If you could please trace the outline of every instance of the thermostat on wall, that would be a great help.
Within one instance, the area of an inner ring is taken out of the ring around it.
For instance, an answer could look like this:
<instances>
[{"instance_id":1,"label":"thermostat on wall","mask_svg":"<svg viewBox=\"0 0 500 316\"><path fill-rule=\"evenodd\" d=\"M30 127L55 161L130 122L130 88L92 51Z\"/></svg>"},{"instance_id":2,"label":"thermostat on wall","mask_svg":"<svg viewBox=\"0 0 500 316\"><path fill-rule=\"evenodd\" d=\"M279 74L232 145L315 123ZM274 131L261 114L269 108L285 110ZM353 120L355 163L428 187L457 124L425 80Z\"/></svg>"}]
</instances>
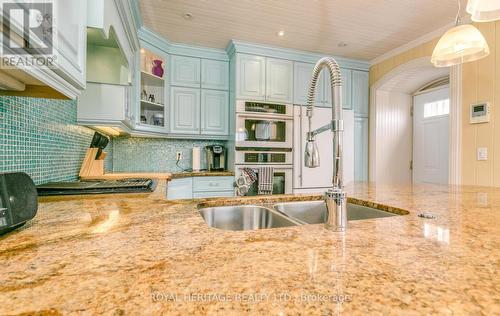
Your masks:
<instances>
[{"instance_id":1,"label":"thermostat on wall","mask_svg":"<svg viewBox=\"0 0 500 316\"><path fill-rule=\"evenodd\" d=\"M471 105L470 116L470 124L485 123L490 121L491 109L491 105L488 101L484 103L474 104Z\"/></svg>"}]
</instances>

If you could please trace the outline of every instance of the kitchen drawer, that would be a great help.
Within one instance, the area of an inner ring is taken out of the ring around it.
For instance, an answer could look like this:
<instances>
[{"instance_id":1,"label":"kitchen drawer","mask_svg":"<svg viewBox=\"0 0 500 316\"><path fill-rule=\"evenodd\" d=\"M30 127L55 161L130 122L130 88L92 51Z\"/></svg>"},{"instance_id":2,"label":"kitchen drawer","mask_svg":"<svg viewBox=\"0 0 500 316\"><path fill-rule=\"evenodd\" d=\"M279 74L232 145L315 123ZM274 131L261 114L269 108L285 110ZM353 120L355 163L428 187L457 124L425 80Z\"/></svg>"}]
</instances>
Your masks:
<instances>
[{"instance_id":1,"label":"kitchen drawer","mask_svg":"<svg viewBox=\"0 0 500 316\"><path fill-rule=\"evenodd\" d=\"M193 192L204 192L225 191L232 191L233 189L234 178L230 176L226 177L197 177L193 178Z\"/></svg>"},{"instance_id":2,"label":"kitchen drawer","mask_svg":"<svg viewBox=\"0 0 500 316\"><path fill-rule=\"evenodd\" d=\"M206 198L225 197L234 197L234 190L230 190L232 191L226 191L200 192L194 192L193 194L193 198Z\"/></svg>"},{"instance_id":3,"label":"kitchen drawer","mask_svg":"<svg viewBox=\"0 0 500 316\"><path fill-rule=\"evenodd\" d=\"M192 199L192 184L193 186L192 178L185 178L183 179L174 179L167 184L167 199L171 200L182 199Z\"/></svg>"}]
</instances>

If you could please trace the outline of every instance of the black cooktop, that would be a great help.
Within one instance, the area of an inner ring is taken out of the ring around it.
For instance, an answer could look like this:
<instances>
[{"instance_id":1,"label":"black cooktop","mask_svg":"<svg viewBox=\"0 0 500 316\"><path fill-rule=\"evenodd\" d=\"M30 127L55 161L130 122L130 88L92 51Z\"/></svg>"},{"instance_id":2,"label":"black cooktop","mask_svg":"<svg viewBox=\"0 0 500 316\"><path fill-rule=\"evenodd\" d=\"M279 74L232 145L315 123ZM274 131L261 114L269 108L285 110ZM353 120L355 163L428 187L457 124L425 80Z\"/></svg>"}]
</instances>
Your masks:
<instances>
[{"instance_id":1,"label":"black cooktop","mask_svg":"<svg viewBox=\"0 0 500 316\"><path fill-rule=\"evenodd\" d=\"M122 180L104 180L88 181L66 182L53 182L40 185L37 186L38 196L65 195L99 194L124 193L136 193L153 192L156 187L156 181L149 179L124 179Z\"/></svg>"}]
</instances>

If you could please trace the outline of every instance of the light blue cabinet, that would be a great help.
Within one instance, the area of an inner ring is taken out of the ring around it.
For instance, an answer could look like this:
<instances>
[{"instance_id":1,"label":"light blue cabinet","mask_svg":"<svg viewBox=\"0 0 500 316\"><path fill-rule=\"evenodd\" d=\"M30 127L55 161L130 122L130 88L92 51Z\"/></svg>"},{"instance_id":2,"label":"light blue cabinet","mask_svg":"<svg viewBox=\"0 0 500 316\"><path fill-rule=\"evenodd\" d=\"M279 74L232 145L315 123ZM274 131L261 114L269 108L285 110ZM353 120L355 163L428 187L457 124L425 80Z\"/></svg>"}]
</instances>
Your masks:
<instances>
[{"instance_id":1,"label":"light blue cabinet","mask_svg":"<svg viewBox=\"0 0 500 316\"><path fill-rule=\"evenodd\" d=\"M193 178L182 178L180 179L174 179L168 182L167 187L167 199L171 200L188 199L193 199L193 189L192 191L193 184Z\"/></svg>"},{"instance_id":2,"label":"light blue cabinet","mask_svg":"<svg viewBox=\"0 0 500 316\"><path fill-rule=\"evenodd\" d=\"M229 88L229 66L228 62L222 61L212 60L206 59L202 59L201 64L201 88L207 89L228 90Z\"/></svg>"},{"instance_id":3,"label":"light blue cabinet","mask_svg":"<svg viewBox=\"0 0 500 316\"><path fill-rule=\"evenodd\" d=\"M329 73L325 70L323 70L320 76L320 82L318 90L319 95L318 106L330 107L332 103L331 84ZM352 70L344 68L341 68L342 86L342 108L348 110L352 109L352 98L351 100L352 92Z\"/></svg>"},{"instance_id":4,"label":"light blue cabinet","mask_svg":"<svg viewBox=\"0 0 500 316\"><path fill-rule=\"evenodd\" d=\"M291 103L293 102L293 62L286 60L280 59L266 58L266 101L276 102Z\"/></svg>"},{"instance_id":5,"label":"light blue cabinet","mask_svg":"<svg viewBox=\"0 0 500 316\"><path fill-rule=\"evenodd\" d=\"M356 117L369 117L369 73L364 71L352 70L352 103L354 111Z\"/></svg>"},{"instance_id":6,"label":"light blue cabinet","mask_svg":"<svg viewBox=\"0 0 500 316\"><path fill-rule=\"evenodd\" d=\"M313 69L314 65L313 64L296 62L294 64L294 94L293 103L296 104L306 105L307 103L309 83Z\"/></svg>"},{"instance_id":7,"label":"light blue cabinet","mask_svg":"<svg viewBox=\"0 0 500 316\"><path fill-rule=\"evenodd\" d=\"M237 98L260 101L265 101L266 79L266 59L265 57L242 54L239 54L237 60Z\"/></svg>"},{"instance_id":8,"label":"light blue cabinet","mask_svg":"<svg viewBox=\"0 0 500 316\"><path fill-rule=\"evenodd\" d=\"M228 135L229 131L228 129L229 115L229 96L227 91L209 90L201 90L201 133L205 135Z\"/></svg>"},{"instance_id":9,"label":"light blue cabinet","mask_svg":"<svg viewBox=\"0 0 500 316\"><path fill-rule=\"evenodd\" d=\"M172 67L171 92L170 135L193 135L222 136L227 136L229 132L228 128L229 122L229 98L227 90L229 86L229 62L172 55L171 60Z\"/></svg>"},{"instance_id":10,"label":"light blue cabinet","mask_svg":"<svg viewBox=\"0 0 500 316\"><path fill-rule=\"evenodd\" d=\"M200 58L187 57L183 56L173 55L171 57L171 85L176 86L200 88L200 77L201 62Z\"/></svg>"},{"instance_id":11,"label":"light blue cabinet","mask_svg":"<svg viewBox=\"0 0 500 316\"><path fill-rule=\"evenodd\" d=\"M167 188L167 199L172 200L182 199L201 198L226 197L234 197L234 186L233 188L234 177L230 176L225 177L195 177L191 178L175 179L169 182Z\"/></svg>"},{"instance_id":12,"label":"light blue cabinet","mask_svg":"<svg viewBox=\"0 0 500 316\"><path fill-rule=\"evenodd\" d=\"M234 187L233 185L234 181L234 177L229 176L219 177L214 176L212 177L193 177L193 192L204 192L225 191L234 191Z\"/></svg>"},{"instance_id":13,"label":"light blue cabinet","mask_svg":"<svg viewBox=\"0 0 500 316\"><path fill-rule=\"evenodd\" d=\"M341 69L342 83L342 105L344 109L348 109L351 110L352 108L352 70L343 68L345 69Z\"/></svg>"},{"instance_id":14,"label":"light blue cabinet","mask_svg":"<svg viewBox=\"0 0 500 316\"><path fill-rule=\"evenodd\" d=\"M222 136L228 135L229 108L228 103L229 97L227 91L198 89L193 88L171 87L171 110L170 133L182 135L199 135Z\"/></svg>"},{"instance_id":15,"label":"light blue cabinet","mask_svg":"<svg viewBox=\"0 0 500 316\"><path fill-rule=\"evenodd\" d=\"M176 87L171 87L171 99L170 132L174 134L199 134L200 126L200 89Z\"/></svg>"},{"instance_id":16,"label":"light blue cabinet","mask_svg":"<svg viewBox=\"0 0 500 316\"><path fill-rule=\"evenodd\" d=\"M307 105L307 97L310 80L313 70L314 64L295 62L294 69L294 104ZM321 107L331 107L331 91L329 74L327 71L323 70L320 75L317 87L315 105ZM344 109L352 109L352 101L351 97L352 93L352 70L346 68L341 70L342 80L342 103Z\"/></svg>"},{"instance_id":17,"label":"light blue cabinet","mask_svg":"<svg viewBox=\"0 0 500 316\"><path fill-rule=\"evenodd\" d=\"M323 69L320 74L317 91L318 97L318 106L325 107L331 107L332 103L331 84L329 72L325 69Z\"/></svg>"},{"instance_id":18,"label":"light blue cabinet","mask_svg":"<svg viewBox=\"0 0 500 316\"><path fill-rule=\"evenodd\" d=\"M369 141L368 135L369 123L368 125L369 118L364 118L356 117L354 123L354 175L355 181L368 181L368 151Z\"/></svg>"}]
</instances>

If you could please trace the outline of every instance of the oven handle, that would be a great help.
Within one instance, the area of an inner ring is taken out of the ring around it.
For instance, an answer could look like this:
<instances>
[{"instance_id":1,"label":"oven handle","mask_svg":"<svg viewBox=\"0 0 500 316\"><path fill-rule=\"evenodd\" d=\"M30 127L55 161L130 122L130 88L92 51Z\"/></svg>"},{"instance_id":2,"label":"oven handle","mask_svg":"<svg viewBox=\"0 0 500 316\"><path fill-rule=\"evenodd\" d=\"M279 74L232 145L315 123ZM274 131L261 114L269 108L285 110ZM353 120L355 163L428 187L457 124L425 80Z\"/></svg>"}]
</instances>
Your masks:
<instances>
[{"instance_id":1,"label":"oven handle","mask_svg":"<svg viewBox=\"0 0 500 316\"><path fill-rule=\"evenodd\" d=\"M234 166L236 170L241 172L242 169L247 168L255 170L257 170L262 167L267 165L265 164L261 165L251 164L252 165L246 164L239 164ZM293 171L293 165L268 165L269 167L273 167L274 171Z\"/></svg>"},{"instance_id":2,"label":"oven handle","mask_svg":"<svg viewBox=\"0 0 500 316\"><path fill-rule=\"evenodd\" d=\"M236 114L237 118L251 118L268 120L281 121L293 121L293 117L291 116L274 115L264 114L252 114L242 113L238 113Z\"/></svg>"}]
</instances>

